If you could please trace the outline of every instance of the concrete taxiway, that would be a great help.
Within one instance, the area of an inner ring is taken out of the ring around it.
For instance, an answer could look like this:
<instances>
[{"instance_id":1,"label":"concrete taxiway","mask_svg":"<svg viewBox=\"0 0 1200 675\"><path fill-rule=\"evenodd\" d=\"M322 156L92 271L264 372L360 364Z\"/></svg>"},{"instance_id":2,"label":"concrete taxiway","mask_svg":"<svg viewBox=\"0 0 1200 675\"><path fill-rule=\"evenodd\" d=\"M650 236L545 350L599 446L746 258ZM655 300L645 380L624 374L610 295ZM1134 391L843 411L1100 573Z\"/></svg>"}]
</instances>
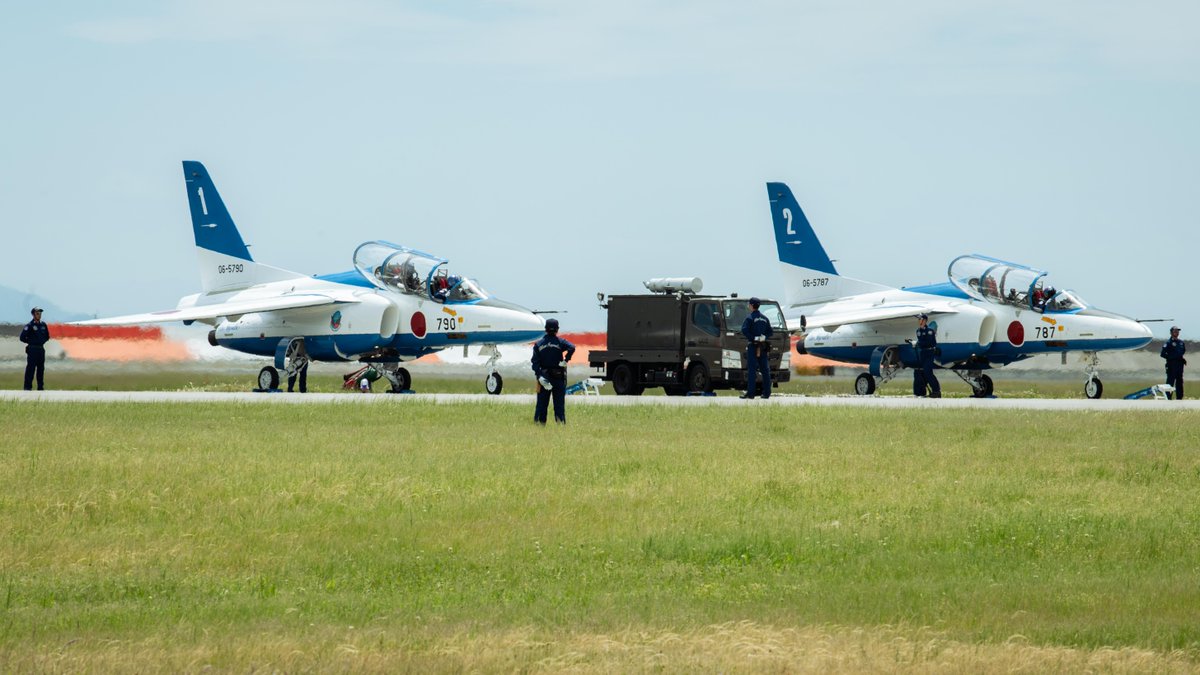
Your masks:
<instances>
[{"instance_id":1,"label":"concrete taxiway","mask_svg":"<svg viewBox=\"0 0 1200 675\"><path fill-rule=\"evenodd\" d=\"M959 398L927 399L897 396L810 396L781 394L772 396L769 400L742 400L733 396L706 396L684 397L647 396L636 397L575 395L570 397L569 406L631 406L696 407L727 406L751 407L774 406L832 406L909 409L983 409L1093 411L1159 411L1200 410L1200 400L1168 401L1164 400L995 398L989 399ZM318 403L349 405L403 405L413 403L515 405L533 406L535 397L529 393L493 396L485 394L397 394L312 393L302 394L238 392L58 391L29 392L9 390L0 392L0 401L99 403L169 403L180 404L213 403L304 405Z\"/></svg>"}]
</instances>

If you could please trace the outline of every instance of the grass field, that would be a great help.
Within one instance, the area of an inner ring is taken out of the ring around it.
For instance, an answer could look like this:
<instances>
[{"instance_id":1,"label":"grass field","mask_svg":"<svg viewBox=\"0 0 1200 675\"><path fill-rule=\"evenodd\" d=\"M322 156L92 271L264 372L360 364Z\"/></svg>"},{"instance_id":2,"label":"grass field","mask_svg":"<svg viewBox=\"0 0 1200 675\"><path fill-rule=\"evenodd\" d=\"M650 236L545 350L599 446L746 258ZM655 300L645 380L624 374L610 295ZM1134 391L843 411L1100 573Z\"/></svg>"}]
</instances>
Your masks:
<instances>
[{"instance_id":1,"label":"grass field","mask_svg":"<svg viewBox=\"0 0 1200 675\"><path fill-rule=\"evenodd\" d=\"M53 389L123 391L247 391L252 388L259 364L251 364L239 369L158 367L142 364L74 364L65 368L51 362L48 368L47 388ZM1083 398L1083 377L1037 377L1000 370L993 373L997 396L1009 398ZM483 372L450 374L424 371L413 374L413 389L421 393L484 393ZM852 394L854 371L847 369L835 376L796 376L776 389L776 393L814 395L845 395ZM322 364L321 370L314 368L309 377L309 391L358 393L342 389L341 372L354 370L350 364L342 368ZM1157 372L1138 379L1105 378L1106 398L1116 398L1160 381ZM505 393L534 393L535 383L532 374L523 371L517 374L505 374ZM943 372L939 376L946 397L969 397L970 388L951 372ZM911 396L911 373L906 374L879 388L878 394L884 396ZM0 369L0 389L21 389L24 365ZM571 382L588 377L592 370L572 370ZM651 388L644 395L663 395L662 388ZM607 384L601 388L602 395L613 395L612 388ZM738 395L737 391L720 391L718 395ZM376 390L383 391L381 382Z\"/></svg>"},{"instance_id":2,"label":"grass field","mask_svg":"<svg viewBox=\"0 0 1200 675\"><path fill-rule=\"evenodd\" d=\"M1092 413L867 410L826 408L573 408L568 427L535 428L521 406L398 402L393 407L0 403L0 537L0 669L7 671L353 670L358 671L827 671L1193 671L1200 667L1200 521L1197 414L1188 412Z\"/></svg>"}]
</instances>

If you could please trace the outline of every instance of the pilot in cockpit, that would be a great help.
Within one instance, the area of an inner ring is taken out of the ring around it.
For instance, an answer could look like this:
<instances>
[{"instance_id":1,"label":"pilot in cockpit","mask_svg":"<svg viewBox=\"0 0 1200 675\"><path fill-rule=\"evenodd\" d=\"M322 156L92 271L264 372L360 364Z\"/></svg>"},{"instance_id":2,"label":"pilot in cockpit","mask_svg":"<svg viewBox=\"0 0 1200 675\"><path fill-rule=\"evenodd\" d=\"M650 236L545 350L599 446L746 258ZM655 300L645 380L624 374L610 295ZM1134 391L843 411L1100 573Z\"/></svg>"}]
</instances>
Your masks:
<instances>
[{"instance_id":1,"label":"pilot in cockpit","mask_svg":"<svg viewBox=\"0 0 1200 675\"><path fill-rule=\"evenodd\" d=\"M1043 303L1045 309L1049 310L1057 308L1055 297L1058 291L1053 287L1048 287L1045 292Z\"/></svg>"},{"instance_id":2,"label":"pilot in cockpit","mask_svg":"<svg viewBox=\"0 0 1200 675\"><path fill-rule=\"evenodd\" d=\"M451 287L450 283L445 270L438 270L433 283L433 298L438 301L443 303L447 300Z\"/></svg>"}]
</instances>

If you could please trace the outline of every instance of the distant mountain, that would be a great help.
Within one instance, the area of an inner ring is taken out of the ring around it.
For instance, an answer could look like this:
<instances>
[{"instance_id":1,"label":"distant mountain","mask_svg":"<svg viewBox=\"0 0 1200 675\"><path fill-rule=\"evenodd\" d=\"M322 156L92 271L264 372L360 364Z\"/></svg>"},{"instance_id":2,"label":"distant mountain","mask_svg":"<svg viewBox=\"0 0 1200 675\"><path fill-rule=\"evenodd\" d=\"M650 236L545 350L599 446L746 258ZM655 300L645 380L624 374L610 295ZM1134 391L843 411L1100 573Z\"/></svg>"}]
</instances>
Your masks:
<instances>
[{"instance_id":1,"label":"distant mountain","mask_svg":"<svg viewBox=\"0 0 1200 675\"><path fill-rule=\"evenodd\" d=\"M51 323L59 323L93 318L87 314L64 310L52 301L40 296L6 287L0 285L0 323L24 324L31 319L30 311L35 305L45 309L44 320Z\"/></svg>"}]
</instances>

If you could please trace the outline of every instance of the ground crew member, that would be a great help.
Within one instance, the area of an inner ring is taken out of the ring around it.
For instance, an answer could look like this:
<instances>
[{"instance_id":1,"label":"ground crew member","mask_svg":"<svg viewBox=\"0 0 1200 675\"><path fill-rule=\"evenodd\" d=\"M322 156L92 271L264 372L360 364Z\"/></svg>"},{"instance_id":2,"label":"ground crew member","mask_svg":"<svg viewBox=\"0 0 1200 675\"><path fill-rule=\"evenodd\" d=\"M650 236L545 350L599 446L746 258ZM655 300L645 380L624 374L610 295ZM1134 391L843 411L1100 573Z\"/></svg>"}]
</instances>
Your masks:
<instances>
[{"instance_id":1,"label":"ground crew member","mask_svg":"<svg viewBox=\"0 0 1200 675\"><path fill-rule=\"evenodd\" d=\"M565 424L565 398L567 366L575 351L575 346L570 342L558 336L559 324L558 319L550 318L545 323L546 334L534 344L531 361L533 371L538 381L538 385L534 421L539 424L546 424L550 399L553 398L555 422Z\"/></svg>"},{"instance_id":2,"label":"ground crew member","mask_svg":"<svg viewBox=\"0 0 1200 675\"><path fill-rule=\"evenodd\" d=\"M934 398L941 398L940 384L934 373L934 360L938 352L936 334L936 330L928 326L928 314L920 314L918 318L919 326L916 332L917 340L916 344L919 360L919 368L914 371L914 395L923 398L926 394L926 387L930 388L929 397Z\"/></svg>"},{"instance_id":3,"label":"ground crew member","mask_svg":"<svg viewBox=\"0 0 1200 675\"><path fill-rule=\"evenodd\" d=\"M47 324L42 321L43 308L35 307L31 310L32 320L23 327L19 338L21 342L26 344L27 364L24 376L24 390L31 391L35 373L38 391L44 390L45 350L44 344L49 341L50 337Z\"/></svg>"},{"instance_id":4,"label":"ground crew member","mask_svg":"<svg viewBox=\"0 0 1200 675\"><path fill-rule=\"evenodd\" d=\"M1186 349L1185 343L1179 338L1180 328L1174 325L1170 330L1170 337L1163 345L1160 355L1165 360L1166 374L1166 384L1173 386L1176 400L1184 400L1184 382L1183 373L1186 362L1184 356ZM1171 394L1167 393L1168 398L1171 398ZM28 381L28 374L25 379Z\"/></svg>"},{"instance_id":5,"label":"ground crew member","mask_svg":"<svg viewBox=\"0 0 1200 675\"><path fill-rule=\"evenodd\" d=\"M295 373L288 376L287 381L287 392L292 393L298 377L299 381L299 393L306 393L307 389L307 374L309 362L307 358L305 358Z\"/></svg>"},{"instance_id":6,"label":"ground crew member","mask_svg":"<svg viewBox=\"0 0 1200 675\"><path fill-rule=\"evenodd\" d=\"M774 334L769 320L759 310L762 301L753 296L748 302L752 310L743 322L741 330L748 342L746 351L747 365L747 391L739 398L748 399L755 399L757 374L762 373L762 399L769 399L772 386L769 363L770 346L768 340Z\"/></svg>"}]
</instances>

